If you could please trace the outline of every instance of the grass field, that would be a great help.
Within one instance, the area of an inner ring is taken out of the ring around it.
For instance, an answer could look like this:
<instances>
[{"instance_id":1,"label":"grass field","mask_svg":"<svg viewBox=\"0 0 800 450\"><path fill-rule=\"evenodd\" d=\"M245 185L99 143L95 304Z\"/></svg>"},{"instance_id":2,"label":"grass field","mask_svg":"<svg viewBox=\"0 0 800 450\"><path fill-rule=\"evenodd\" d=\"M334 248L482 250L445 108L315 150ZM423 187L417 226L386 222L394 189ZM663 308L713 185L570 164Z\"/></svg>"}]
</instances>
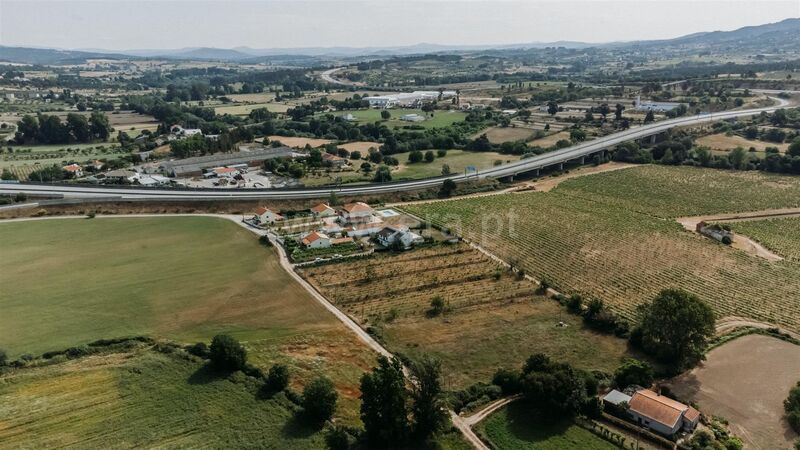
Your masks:
<instances>
[{"instance_id":1,"label":"grass field","mask_svg":"<svg viewBox=\"0 0 800 450\"><path fill-rule=\"evenodd\" d=\"M246 377L229 378L216 376L197 361L142 349L131 353L116 353L89 357L49 366L13 371L0 377L0 441L5 448L128 448L132 447L209 448L253 447L291 449L326 448L321 434L293 419L293 405L281 394L271 399L258 399L256 386Z\"/></svg>"},{"instance_id":2,"label":"grass field","mask_svg":"<svg viewBox=\"0 0 800 450\"><path fill-rule=\"evenodd\" d=\"M243 340L255 364L267 368L277 361L289 363L297 387L312 377L324 373L332 377L343 397L339 414L349 421L356 421L357 377L374 363L374 356L281 268L273 250L261 247L251 233L227 220L205 217L174 217L170 218L131 218L65 219L0 224L0 286L15 286L0 290L0 342L12 357L66 348L101 338L143 334L189 343L208 339L223 331Z\"/></svg>"},{"instance_id":3,"label":"grass field","mask_svg":"<svg viewBox=\"0 0 800 450\"><path fill-rule=\"evenodd\" d=\"M618 447L602 439L591 432L569 422L553 424L545 424L531 416L527 406L520 402L515 402L494 413L477 425L477 431L482 438L490 443L490 447L497 450L522 450L526 449L547 450L560 450L564 449L579 450L614 450Z\"/></svg>"},{"instance_id":4,"label":"grass field","mask_svg":"<svg viewBox=\"0 0 800 450\"><path fill-rule=\"evenodd\" d=\"M232 115L245 116L249 115L252 110L262 108L267 108L269 111L277 113L284 113L293 106L280 103L257 103L255 104L247 103L245 104L240 104L220 106L215 106L214 109L215 113L221 115L228 114Z\"/></svg>"},{"instance_id":5,"label":"grass field","mask_svg":"<svg viewBox=\"0 0 800 450\"><path fill-rule=\"evenodd\" d=\"M521 157L517 155L506 155L495 152L473 152L461 150L448 150L446 157L437 157L432 163L420 162L421 163L408 164L408 157L409 153L400 153L392 156L397 158L401 164L397 170L393 172L393 178L399 179L408 178L416 179L421 178L433 177L442 175L442 167L445 163L450 167L451 173L463 173L468 166L473 166L480 170L492 168L497 160L504 164L509 162L518 161Z\"/></svg>"},{"instance_id":6,"label":"grass field","mask_svg":"<svg viewBox=\"0 0 800 450\"><path fill-rule=\"evenodd\" d=\"M702 146L706 146L712 149L726 151L732 150L740 146L746 150L753 146L759 152L764 152L767 147L777 147L782 153L788 148L788 144L779 144L756 140L749 140L743 137L736 135L727 136L724 132L701 137L696 140L696 144Z\"/></svg>"},{"instance_id":7,"label":"grass field","mask_svg":"<svg viewBox=\"0 0 800 450\"><path fill-rule=\"evenodd\" d=\"M746 221L727 223L735 233L740 233L750 238L755 240L773 252L793 262L800 262L800 218L778 218L762 220Z\"/></svg>"},{"instance_id":8,"label":"grass field","mask_svg":"<svg viewBox=\"0 0 800 450\"><path fill-rule=\"evenodd\" d=\"M340 308L360 321L363 326L379 326L389 349L413 358L427 352L441 359L444 366L444 381L447 389L461 389L475 382L488 380L498 367L517 368L535 350L573 363L582 368L613 371L628 353L625 340L602 335L584 329L579 319L566 313L556 302L535 294L536 285L526 280L518 280L484 255L464 245L419 249L397 255L381 254L368 259L302 269L301 273ZM448 304L448 311L440 317L426 317L431 301L437 295ZM569 326L558 327L559 320Z\"/></svg>"},{"instance_id":9,"label":"grass field","mask_svg":"<svg viewBox=\"0 0 800 450\"><path fill-rule=\"evenodd\" d=\"M547 136L529 141L528 145L533 147L536 146L546 148L553 146L560 140L570 140L570 136L568 132L562 130L561 132L550 134Z\"/></svg>"},{"instance_id":10,"label":"grass field","mask_svg":"<svg viewBox=\"0 0 800 450\"><path fill-rule=\"evenodd\" d=\"M477 134L476 137L485 133L490 142L498 144L500 143L512 141L524 141L530 138L534 135L534 131L528 128L516 127L492 127Z\"/></svg>"},{"instance_id":11,"label":"grass field","mask_svg":"<svg viewBox=\"0 0 800 450\"><path fill-rule=\"evenodd\" d=\"M793 330L800 330L800 305L796 288L800 283L800 265L790 260L772 263L685 231L672 218L679 216L797 206L800 178L675 167L645 166L570 179L549 192L476 198L405 207L409 212L438 224L450 227L536 277L546 277L566 293L579 292L603 299L620 314L629 319L635 318L635 306L653 297L663 288L679 287L689 290L710 303L719 316L738 315L778 324Z\"/></svg>"}]
</instances>

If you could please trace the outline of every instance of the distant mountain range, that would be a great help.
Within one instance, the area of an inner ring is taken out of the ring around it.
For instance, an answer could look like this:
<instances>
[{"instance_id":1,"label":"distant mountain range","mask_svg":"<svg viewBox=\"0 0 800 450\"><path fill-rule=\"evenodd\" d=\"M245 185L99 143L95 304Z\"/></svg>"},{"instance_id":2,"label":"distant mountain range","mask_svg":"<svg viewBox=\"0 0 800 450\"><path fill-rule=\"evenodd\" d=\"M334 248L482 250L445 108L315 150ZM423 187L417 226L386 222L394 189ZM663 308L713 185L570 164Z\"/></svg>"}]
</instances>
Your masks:
<instances>
[{"instance_id":1,"label":"distant mountain range","mask_svg":"<svg viewBox=\"0 0 800 450\"><path fill-rule=\"evenodd\" d=\"M202 47L175 49L142 49L119 51L95 49L68 50L56 49L0 46L0 61L31 64L75 64L91 59L162 58L181 60L192 60L242 62L260 62L290 57L312 61L321 58L349 58L373 56L379 57L452 52L556 47L577 48L599 47L632 48L704 48L720 50L731 49L737 50L756 49L774 50L784 48L800 49L800 18L792 18L775 23L745 27L731 31L717 31L696 33L672 39L605 43L591 43L568 41L561 41L545 43L525 43L504 45L466 46L443 45L423 43L409 46L383 47L321 47L254 49L247 47L239 47L228 49Z\"/></svg>"}]
</instances>

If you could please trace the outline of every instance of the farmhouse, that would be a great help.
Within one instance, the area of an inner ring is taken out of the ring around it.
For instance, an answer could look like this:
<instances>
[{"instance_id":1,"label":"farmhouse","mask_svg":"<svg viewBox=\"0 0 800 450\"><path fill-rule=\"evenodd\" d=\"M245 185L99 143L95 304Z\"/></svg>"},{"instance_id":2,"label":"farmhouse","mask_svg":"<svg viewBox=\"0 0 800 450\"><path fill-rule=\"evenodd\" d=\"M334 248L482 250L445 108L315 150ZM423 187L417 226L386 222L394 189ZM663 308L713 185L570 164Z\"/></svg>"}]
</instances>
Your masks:
<instances>
[{"instance_id":1,"label":"farmhouse","mask_svg":"<svg viewBox=\"0 0 800 450\"><path fill-rule=\"evenodd\" d=\"M73 163L66 166L62 167L62 170L71 174L72 177L78 178L83 176L83 170L81 166Z\"/></svg>"},{"instance_id":2,"label":"farmhouse","mask_svg":"<svg viewBox=\"0 0 800 450\"><path fill-rule=\"evenodd\" d=\"M178 160L167 161L161 164L160 168L167 176L183 177L200 176L206 170L224 166L229 167L244 164L248 166L260 166L265 160L280 158L292 158L296 155L289 147L278 147L276 148L261 148L249 151L242 151L231 153L219 153L211 155L195 157Z\"/></svg>"},{"instance_id":3,"label":"farmhouse","mask_svg":"<svg viewBox=\"0 0 800 450\"><path fill-rule=\"evenodd\" d=\"M154 175L141 175L136 179L137 183L143 186L151 186L168 185L172 181L168 178L160 175L152 174Z\"/></svg>"},{"instance_id":4,"label":"farmhouse","mask_svg":"<svg viewBox=\"0 0 800 450\"><path fill-rule=\"evenodd\" d=\"M633 421L663 435L670 436L681 430L691 431L697 426L701 414L695 409L667 397L658 394L650 390L644 389L634 393L629 402L629 413Z\"/></svg>"},{"instance_id":5,"label":"farmhouse","mask_svg":"<svg viewBox=\"0 0 800 450\"><path fill-rule=\"evenodd\" d=\"M321 156L326 164L331 166L335 168L340 168L347 164L347 159L326 152Z\"/></svg>"},{"instance_id":6,"label":"farmhouse","mask_svg":"<svg viewBox=\"0 0 800 450\"><path fill-rule=\"evenodd\" d=\"M373 216L373 209L365 203L361 202L352 203L346 204L340 209L339 214L343 223L358 223L369 222Z\"/></svg>"},{"instance_id":7,"label":"farmhouse","mask_svg":"<svg viewBox=\"0 0 800 450\"><path fill-rule=\"evenodd\" d=\"M268 224L276 222L284 219L284 217L274 212L267 208L262 206L256 209L255 216L252 218L261 224Z\"/></svg>"},{"instance_id":8,"label":"farmhouse","mask_svg":"<svg viewBox=\"0 0 800 450\"><path fill-rule=\"evenodd\" d=\"M319 218L331 217L336 215L336 211L331 207L328 204L322 203L315 206L310 209L311 212L314 217Z\"/></svg>"},{"instance_id":9,"label":"farmhouse","mask_svg":"<svg viewBox=\"0 0 800 450\"><path fill-rule=\"evenodd\" d=\"M648 101L642 102L640 96L637 96L635 103L635 109L641 111L646 111L650 110L654 112L664 112L669 111L678 107L680 103L670 102L658 102Z\"/></svg>"},{"instance_id":10,"label":"farmhouse","mask_svg":"<svg viewBox=\"0 0 800 450\"><path fill-rule=\"evenodd\" d=\"M301 239L301 243L307 248L329 248L332 244L331 239L325 234L317 231L313 231L305 235Z\"/></svg>"},{"instance_id":11,"label":"farmhouse","mask_svg":"<svg viewBox=\"0 0 800 450\"><path fill-rule=\"evenodd\" d=\"M98 175L98 178L104 180L118 183L123 182L133 183L138 177L138 173L130 170L118 169L119 170L114 170Z\"/></svg>"},{"instance_id":12,"label":"farmhouse","mask_svg":"<svg viewBox=\"0 0 800 450\"><path fill-rule=\"evenodd\" d=\"M387 226L380 230L375 237L378 243L383 246L389 248L399 244L404 250L410 248L416 244L422 243L425 240L419 235L410 231L409 228L392 226Z\"/></svg>"}]
</instances>

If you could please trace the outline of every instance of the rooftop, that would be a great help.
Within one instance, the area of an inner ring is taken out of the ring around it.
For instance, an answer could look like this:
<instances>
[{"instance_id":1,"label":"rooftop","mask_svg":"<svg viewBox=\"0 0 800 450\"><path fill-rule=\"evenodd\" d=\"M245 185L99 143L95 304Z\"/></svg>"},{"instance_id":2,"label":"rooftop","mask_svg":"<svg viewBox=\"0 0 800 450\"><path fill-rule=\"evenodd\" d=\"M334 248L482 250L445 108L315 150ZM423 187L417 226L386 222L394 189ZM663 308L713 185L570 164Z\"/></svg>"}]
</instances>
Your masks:
<instances>
[{"instance_id":1,"label":"rooftop","mask_svg":"<svg viewBox=\"0 0 800 450\"><path fill-rule=\"evenodd\" d=\"M687 411L688 406L667 397L658 394L650 390L645 389L635 392L629 403L630 410L667 426L673 428L681 418L684 411Z\"/></svg>"}]
</instances>

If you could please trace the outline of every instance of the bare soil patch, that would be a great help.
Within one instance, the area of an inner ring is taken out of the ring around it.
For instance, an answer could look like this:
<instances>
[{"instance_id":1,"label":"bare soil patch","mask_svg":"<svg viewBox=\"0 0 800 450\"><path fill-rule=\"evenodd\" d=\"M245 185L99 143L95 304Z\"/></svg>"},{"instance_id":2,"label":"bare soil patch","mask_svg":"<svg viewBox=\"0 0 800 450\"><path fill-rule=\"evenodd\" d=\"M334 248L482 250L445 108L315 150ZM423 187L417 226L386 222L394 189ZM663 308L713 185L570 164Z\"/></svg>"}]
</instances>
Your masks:
<instances>
[{"instance_id":1,"label":"bare soil patch","mask_svg":"<svg viewBox=\"0 0 800 450\"><path fill-rule=\"evenodd\" d=\"M712 149L725 151L734 149L740 147L747 149L753 147L758 151L764 151L768 147L776 147L783 153L789 144L780 144L756 140L749 140L743 137L736 135L727 136L724 132L701 137L696 140L697 144L701 146L706 146Z\"/></svg>"},{"instance_id":2,"label":"bare soil patch","mask_svg":"<svg viewBox=\"0 0 800 450\"><path fill-rule=\"evenodd\" d=\"M569 132L560 131L562 132L555 133L542 138L533 140L527 143L530 146L538 146L543 148L547 148L552 146L556 144L559 140L570 140Z\"/></svg>"},{"instance_id":3,"label":"bare soil patch","mask_svg":"<svg viewBox=\"0 0 800 450\"><path fill-rule=\"evenodd\" d=\"M532 129L519 127L492 127L478 134L486 134L490 142L498 144L504 142L523 141L533 136L534 132Z\"/></svg>"},{"instance_id":4,"label":"bare soil patch","mask_svg":"<svg viewBox=\"0 0 800 450\"><path fill-rule=\"evenodd\" d=\"M797 437L784 419L783 402L789 390L800 378L800 347L785 341L761 335L749 335L735 340L709 352L707 359L701 366L670 381L672 391L682 400L696 402L703 413L721 416L729 420L732 431L743 439L748 448L761 449L790 449Z\"/></svg>"}]
</instances>

